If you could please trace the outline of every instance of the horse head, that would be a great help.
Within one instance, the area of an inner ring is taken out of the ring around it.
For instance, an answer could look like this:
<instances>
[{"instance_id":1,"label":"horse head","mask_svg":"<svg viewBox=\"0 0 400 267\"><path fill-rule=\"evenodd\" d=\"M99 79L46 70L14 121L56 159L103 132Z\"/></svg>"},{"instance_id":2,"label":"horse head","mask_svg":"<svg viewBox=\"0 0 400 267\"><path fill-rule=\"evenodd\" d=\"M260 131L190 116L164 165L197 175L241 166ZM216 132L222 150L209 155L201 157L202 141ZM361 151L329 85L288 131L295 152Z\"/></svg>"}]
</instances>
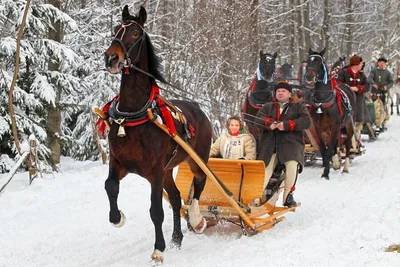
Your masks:
<instances>
[{"instance_id":1,"label":"horse head","mask_svg":"<svg viewBox=\"0 0 400 267\"><path fill-rule=\"evenodd\" d=\"M112 73L117 73L121 71L123 67L127 68L138 63L140 58L142 47L146 37L146 33L144 30L144 26L147 16L145 8L141 7L137 15L135 16L130 15L127 4L123 9L122 16L122 23L114 29L115 34L111 44L105 53L105 64L108 71Z\"/></svg>"},{"instance_id":2,"label":"horse head","mask_svg":"<svg viewBox=\"0 0 400 267\"><path fill-rule=\"evenodd\" d=\"M270 80L275 72L275 70L276 66L275 66L277 55L277 51L273 54L267 53L263 53L262 49L261 51L260 49L259 71L259 75L262 77L258 77L259 79Z\"/></svg>"},{"instance_id":3,"label":"horse head","mask_svg":"<svg viewBox=\"0 0 400 267\"><path fill-rule=\"evenodd\" d=\"M307 61L306 73L305 78L305 82L310 85L314 85L317 82L322 82L326 83L327 78L328 79L327 75L328 75L324 61L323 56L325 52L325 47L321 52L313 51L311 48L309 51L309 55Z\"/></svg>"},{"instance_id":4,"label":"horse head","mask_svg":"<svg viewBox=\"0 0 400 267\"><path fill-rule=\"evenodd\" d=\"M293 65L288 63L284 63L280 68L280 79L288 80L293 78L293 71L294 67Z\"/></svg>"},{"instance_id":5,"label":"horse head","mask_svg":"<svg viewBox=\"0 0 400 267\"><path fill-rule=\"evenodd\" d=\"M339 60L335 62L332 66L332 67L331 71L337 73L346 65L346 61L345 63L346 58L344 55L343 57L339 57Z\"/></svg>"}]
</instances>

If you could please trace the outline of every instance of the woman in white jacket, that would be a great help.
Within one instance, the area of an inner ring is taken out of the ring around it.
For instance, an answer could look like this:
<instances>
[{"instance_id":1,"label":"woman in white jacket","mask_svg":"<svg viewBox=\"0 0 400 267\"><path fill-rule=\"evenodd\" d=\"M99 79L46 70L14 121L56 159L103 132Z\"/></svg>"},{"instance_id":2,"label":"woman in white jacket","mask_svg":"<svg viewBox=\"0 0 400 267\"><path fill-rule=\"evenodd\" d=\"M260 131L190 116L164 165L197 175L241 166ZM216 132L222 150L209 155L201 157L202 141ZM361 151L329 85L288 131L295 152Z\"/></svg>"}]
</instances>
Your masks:
<instances>
[{"instance_id":1,"label":"woman in white jacket","mask_svg":"<svg viewBox=\"0 0 400 267\"><path fill-rule=\"evenodd\" d=\"M236 116L233 116L228 119L227 123L227 127L228 131L223 133L216 141L212 146L210 152L210 158L222 156L222 158L229 159L237 159L256 160L256 142L253 136L244 132L243 126L240 117Z\"/></svg>"}]
</instances>

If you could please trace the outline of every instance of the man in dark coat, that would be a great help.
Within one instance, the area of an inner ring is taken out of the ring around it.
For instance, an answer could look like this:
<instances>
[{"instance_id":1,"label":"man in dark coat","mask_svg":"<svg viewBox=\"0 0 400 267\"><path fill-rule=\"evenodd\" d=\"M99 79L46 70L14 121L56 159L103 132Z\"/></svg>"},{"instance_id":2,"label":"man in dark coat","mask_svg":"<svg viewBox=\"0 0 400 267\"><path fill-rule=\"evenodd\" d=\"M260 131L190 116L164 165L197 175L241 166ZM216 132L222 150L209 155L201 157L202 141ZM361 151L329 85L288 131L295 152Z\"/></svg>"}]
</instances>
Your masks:
<instances>
[{"instance_id":1,"label":"man in dark coat","mask_svg":"<svg viewBox=\"0 0 400 267\"><path fill-rule=\"evenodd\" d=\"M292 87L287 81L280 81L275 87L275 97L273 102L267 102L259 111L255 121L262 132L260 139L258 159L263 160L266 165L266 171L264 184L264 188L266 188L277 164L284 164L286 169L285 174L285 183L283 199L283 206L292 207L296 206L293 196L298 172L301 172L304 162L304 149L305 147L303 135L303 131L311 127L311 120L307 110L303 103L294 103L291 98Z\"/></svg>"},{"instance_id":2,"label":"man in dark coat","mask_svg":"<svg viewBox=\"0 0 400 267\"><path fill-rule=\"evenodd\" d=\"M370 123L371 120L368 108L365 101L364 94L369 91L369 85L367 82L367 78L362 71L363 65L362 57L355 55L350 58L350 63L348 67L343 69L339 72L337 80L342 84L347 84L351 90L355 92L356 96L356 107L355 130L355 134L357 138L358 142L357 143L353 142L353 148L359 149L361 145L360 143L361 133L364 123Z\"/></svg>"},{"instance_id":3,"label":"man in dark coat","mask_svg":"<svg viewBox=\"0 0 400 267\"><path fill-rule=\"evenodd\" d=\"M382 57L378 59L378 66L371 71L368 80L372 85L371 93L381 99L382 103L379 101L375 101L375 103L378 107L377 108L377 113L381 116L377 116L376 123L382 132L385 128L384 124L390 118L387 106L387 100L389 96L389 92L394 83L391 72L386 69L387 58Z\"/></svg>"}]
</instances>

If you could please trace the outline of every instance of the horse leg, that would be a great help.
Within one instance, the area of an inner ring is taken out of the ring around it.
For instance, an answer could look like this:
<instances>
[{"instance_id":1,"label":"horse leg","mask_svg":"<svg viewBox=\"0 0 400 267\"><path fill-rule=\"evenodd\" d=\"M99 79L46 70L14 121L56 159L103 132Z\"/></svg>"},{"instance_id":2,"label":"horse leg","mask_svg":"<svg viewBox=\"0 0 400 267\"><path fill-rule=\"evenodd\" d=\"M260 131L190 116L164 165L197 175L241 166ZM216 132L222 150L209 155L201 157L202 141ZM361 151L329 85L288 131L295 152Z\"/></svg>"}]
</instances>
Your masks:
<instances>
[{"instance_id":1,"label":"horse leg","mask_svg":"<svg viewBox=\"0 0 400 267\"><path fill-rule=\"evenodd\" d=\"M154 251L151 256L152 260L155 262L163 262L164 258L163 252L164 252L166 246L164 238L162 229L162 225L164 220L164 213L162 205L163 181L156 180L163 176L163 171L162 167L154 169L152 180L150 176L146 178L151 182L151 199L150 216L155 228L155 240Z\"/></svg>"},{"instance_id":2,"label":"horse leg","mask_svg":"<svg viewBox=\"0 0 400 267\"><path fill-rule=\"evenodd\" d=\"M325 178L325 179L329 180L329 171L330 159L327 154L327 149L325 146L324 140L321 139L320 142L320 150L323 162L323 168L324 168L323 172L321 176L321 178Z\"/></svg>"},{"instance_id":3,"label":"horse leg","mask_svg":"<svg viewBox=\"0 0 400 267\"><path fill-rule=\"evenodd\" d=\"M192 227L196 233L202 233L205 229L207 227L207 223L203 216L201 215L199 207L199 202L200 196L205 186L206 180L206 176L204 173L194 160L190 159L188 162L189 166L195 177L193 179L194 189L193 198L188 211L189 215L189 222Z\"/></svg>"},{"instance_id":4,"label":"horse leg","mask_svg":"<svg viewBox=\"0 0 400 267\"><path fill-rule=\"evenodd\" d=\"M350 151L352 147L352 138L354 134L353 131L351 124L347 124L345 130L346 128L346 134L347 136L345 144L346 148L346 155L345 160L344 167L342 172L348 173L349 172L350 160Z\"/></svg>"},{"instance_id":5,"label":"horse leg","mask_svg":"<svg viewBox=\"0 0 400 267\"><path fill-rule=\"evenodd\" d=\"M390 111L391 109L390 114L391 115L393 115L393 107L394 105L393 100L390 105Z\"/></svg>"},{"instance_id":6,"label":"horse leg","mask_svg":"<svg viewBox=\"0 0 400 267\"><path fill-rule=\"evenodd\" d=\"M118 200L119 188L120 180L125 177L127 173L126 169L119 164L112 158L110 160L109 174L107 179L105 182L105 189L107 193L109 200L110 207L109 218L110 223L114 226L118 228L122 227L125 221L125 217L123 213L119 210L117 200Z\"/></svg>"},{"instance_id":7,"label":"horse leg","mask_svg":"<svg viewBox=\"0 0 400 267\"><path fill-rule=\"evenodd\" d=\"M333 165L333 169L337 170L340 169L340 156L338 151L338 147L340 147L340 141L339 143L340 137L341 136L339 136L336 142L336 145L334 145L334 149L333 153L334 155L332 158Z\"/></svg>"},{"instance_id":8,"label":"horse leg","mask_svg":"<svg viewBox=\"0 0 400 267\"><path fill-rule=\"evenodd\" d=\"M396 94L396 103L395 101L396 105L397 115L400 115L399 105L400 103L400 98L399 100L400 95L398 94Z\"/></svg>"},{"instance_id":9,"label":"horse leg","mask_svg":"<svg viewBox=\"0 0 400 267\"><path fill-rule=\"evenodd\" d=\"M168 194L169 201L172 207L173 211L173 223L172 244L170 244L174 247L180 248L182 243L183 235L181 229L181 219L180 215L181 205L181 199L180 192L176 186L172 176L172 170L168 170L165 174L164 179L164 187Z\"/></svg>"}]
</instances>

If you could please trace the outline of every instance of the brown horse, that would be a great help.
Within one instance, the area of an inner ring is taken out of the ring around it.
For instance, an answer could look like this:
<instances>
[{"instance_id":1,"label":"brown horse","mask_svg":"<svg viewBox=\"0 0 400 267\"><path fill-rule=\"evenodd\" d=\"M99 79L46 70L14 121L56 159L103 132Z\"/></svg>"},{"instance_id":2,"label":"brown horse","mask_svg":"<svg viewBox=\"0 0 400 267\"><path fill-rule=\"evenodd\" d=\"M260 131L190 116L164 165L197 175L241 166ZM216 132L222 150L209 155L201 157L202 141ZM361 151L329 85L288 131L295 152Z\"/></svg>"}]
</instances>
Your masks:
<instances>
[{"instance_id":1,"label":"brown horse","mask_svg":"<svg viewBox=\"0 0 400 267\"><path fill-rule=\"evenodd\" d=\"M129 14L128 6L125 6L122 13L122 24L116 28L114 39L105 53L105 63L109 72L116 73L123 71L121 79L119 98L111 105L110 112L111 126L109 134L110 157L108 178L105 182L105 188L108 195L110 205L109 220L113 225L119 227L123 225L125 217L120 211L117 203L120 181L129 173L135 173L147 179L151 185L151 201L150 214L155 230L155 240L154 251L151 257L156 262L162 262L164 258L163 253L166 246L162 229L164 214L162 204L164 188L168 194L168 197L173 210L173 222L172 245L180 247L183 239L180 216L181 202L180 193L174 182L172 175L172 169L184 160L188 162L192 171L196 175L193 179L194 189L194 198L189 210L189 222L194 229L201 232L205 228L206 223L199 210L198 201L205 185L206 177L202 170L174 140L154 124L149 121L146 109L151 108L154 112L164 115L162 105L155 90L156 86L155 79L165 82L160 70L160 64L148 35L144 30L144 26L147 16L146 11L142 6L137 15L133 16ZM212 134L211 125L207 117L196 103L175 100L171 102L181 109L188 123L186 126L175 121L170 117L172 128L175 126L177 134L183 137L187 136L187 142L206 163L211 145ZM125 128L125 136L121 137L123 132Z\"/></svg>"},{"instance_id":2,"label":"brown horse","mask_svg":"<svg viewBox=\"0 0 400 267\"><path fill-rule=\"evenodd\" d=\"M254 120L260 108L267 102L272 101L273 97L273 89L275 85L274 75L276 66L275 67L276 62L277 52L273 54L268 53L264 53L260 49L260 57L259 64L257 70L257 77L253 79L248 90L243 107L242 114L250 133L258 140L259 134L260 134L258 128L254 123Z\"/></svg>"},{"instance_id":3,"label":"brown horse","mask_svg":"<svg viewBox=\"0 0 400 267\"><path fill-rule=\"evenodd\" d=\"M310 89L310 93L306 98L306 102L312 107L310 112L316 131L316 140L319 144L320 148L320 152L323 159L323 164L324 170L321 177L329 179L330 162L333 158L333 166L336 170L340 168L339 156L337 153L341 131L347 135L345 143L346 151L345 165L343 171L348 173L349 169L349 157L351 146L351 140L354 128L353 121L355 114L356 105L354 92L347 86L343 85L337 86L334 79L330 79L330 77L323 59L325 48L321 52L317 52L310 49L307 63L307 69L305 77L308 89Z\"/></svg>"}]
</instances>

